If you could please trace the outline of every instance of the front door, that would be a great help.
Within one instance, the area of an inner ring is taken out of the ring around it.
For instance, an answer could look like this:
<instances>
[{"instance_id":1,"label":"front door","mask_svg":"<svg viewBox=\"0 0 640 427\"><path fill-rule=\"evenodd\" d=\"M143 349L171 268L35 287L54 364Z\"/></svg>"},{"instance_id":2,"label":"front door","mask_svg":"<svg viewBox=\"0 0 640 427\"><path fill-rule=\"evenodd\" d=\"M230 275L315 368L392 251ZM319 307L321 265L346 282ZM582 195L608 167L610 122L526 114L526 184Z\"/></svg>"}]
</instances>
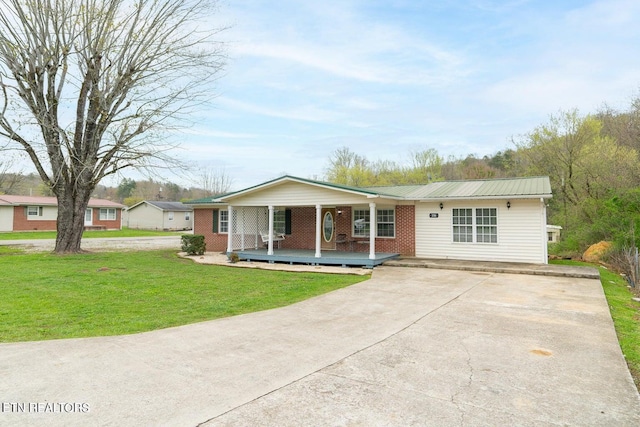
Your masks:
<instances>
[{"instance_id":1,"label":"front door","mask_svg":"<svg viewBox=\"0 0 640 427\"><path fill-rule=\"evenodd\" d=\"M336 208L323 208L322 211L321 238L321 250L336 250L336 245L335 222Z\"/></svg>"},{"instance_id":2,"label":"front door","mask_svg":"<svg viewBox=\"0 0 640 427\"><path fill-rule=\"evenodd\" d=\"M87 208L85 212L85 216L84 225L87 226L91 226L92 224L92 215L93 209L91 208Z\"/></svg>"}]
</instances>

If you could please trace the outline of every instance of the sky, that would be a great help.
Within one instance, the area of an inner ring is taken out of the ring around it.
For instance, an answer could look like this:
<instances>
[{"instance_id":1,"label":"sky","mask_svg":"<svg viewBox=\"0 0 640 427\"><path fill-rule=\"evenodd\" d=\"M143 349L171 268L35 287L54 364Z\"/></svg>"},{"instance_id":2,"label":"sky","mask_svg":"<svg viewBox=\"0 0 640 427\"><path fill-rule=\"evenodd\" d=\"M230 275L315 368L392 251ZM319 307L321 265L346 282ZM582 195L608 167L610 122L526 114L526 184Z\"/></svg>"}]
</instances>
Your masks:
<instances>
[{"instance_id":1,"label":"sky","mask_svg":"<svg viewBox=\"0 0 640 427\"><path fill-rule=\"evenodd\" d=\"M222 0L212 24L230 27L218 36L226 45L228 62L214 89L216 96L212 103L201 107L191 126L179 135L182 147L174 154L190 163L224 172L232 181L232 190L242 189L286 174L307 178L323 178L332 153L343 146L371 161L389 160L408 165L410 153L433 148L444 158L488 155L513 147L511 140L547 122L551 114L576 108L583 114L595 112L605 104L623 111L640 91L640 0L562 1L423 0Z\"/></svg>"}]
</instances>

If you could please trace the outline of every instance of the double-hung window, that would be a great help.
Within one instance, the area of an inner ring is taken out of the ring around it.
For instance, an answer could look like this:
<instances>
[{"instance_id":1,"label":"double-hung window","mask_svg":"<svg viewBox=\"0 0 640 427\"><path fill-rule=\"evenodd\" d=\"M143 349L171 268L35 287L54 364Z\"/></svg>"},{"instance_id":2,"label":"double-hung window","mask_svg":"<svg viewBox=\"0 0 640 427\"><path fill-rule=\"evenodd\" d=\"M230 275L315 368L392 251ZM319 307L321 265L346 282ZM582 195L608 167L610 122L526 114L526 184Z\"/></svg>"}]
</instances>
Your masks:
<instances>
[{"instance_id":1,"label":"double-hung window","mask_svg":"<svg viewBox=\"0 0 640 427\"><path fill-rule=\"evenodd\" d=\"M219 213L219 232L222 233L228 233L229 219L228 213L229 214L228 210L220 210Z\"/></svg>"},{"instance_id":2,"label":"double-hung window","mask_svg":"<svg viewBox=\"0 0 640 427\"><path fill-rule=\"evenodd\" d=\"M453 241L463 243L497 243L497 208L454 208L452 211L452 223Z\"/></svg>"},{"instance_id":3,"label":"double-hung window","mask_svg":"<svg viewBox=\"0 0 640 427\"><path fill-rule=\"evenodd\" d=\"M102 220L116 220L116 209L114 208L100 208L99 215L99 219Z\"/></svg>"},{"instance_id":4,"label":"double-hung window","mask_svg":"<svg viewBox=\"0 0 640 427\"><path fill-rule=\"evenodd\" d=\"M376 224L377 226L377 237L395 237L395 209L378 209L377 212Z\"/></svg>"},{"instance_id":5,"label":"double-hung window","mask_svg":"<svg viewBox=\"0 0 640 427\"><path fill-rule=\"evenodd\" d=\"M37 206L28 206L27 209L27 217L36 217L40 215L41 215L41 208Z\"/></svg>"},{"instance_id":6,"label":"double-hung window","mask_svg":"<svg viewBox=\"0 0 640 427\"><path fill-rule=\"evenodd\" d=\"M275 211L274 212L274 220L273 225L274 229L274 233L279 234L285 234L286 228L286 213L285 209L280 209Z\"/></svg>"},{"instance_id":7,"label":"double-hung window","mask_svg":"<svg viewBox=\"0 0 640 427\"><path fill-rule=\"evenodd\" d=\"M497 243L497 216L495 208L476 208L476 241L480 243Z\"/></svg>"},{"instance_id":8,"label":"double-hung window","mask_svg":"<svg viewBox=\"0 0 640 427\"><path fill-rule=\"evenodd\" d=\"M376 209L376 237L395 237L395 209ZM353 209L353 237L369 237L371 224L370 217L370 209Z\"/></svg>"}]
</instances>

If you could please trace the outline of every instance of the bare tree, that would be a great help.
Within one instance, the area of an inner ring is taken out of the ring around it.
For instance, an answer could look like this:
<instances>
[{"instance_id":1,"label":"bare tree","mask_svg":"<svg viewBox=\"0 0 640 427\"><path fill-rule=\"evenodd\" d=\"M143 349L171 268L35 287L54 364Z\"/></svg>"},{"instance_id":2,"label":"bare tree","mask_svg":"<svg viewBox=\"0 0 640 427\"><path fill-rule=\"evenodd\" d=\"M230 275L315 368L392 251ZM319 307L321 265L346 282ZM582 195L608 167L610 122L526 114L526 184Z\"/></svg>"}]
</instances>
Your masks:
<instances>
[{"instance_id":1,"label":"bare tree","mask_svg":"<svg viewBox=\"0 0 640 427\"><path fill-rule=\"evenodd\" d=\"M13 169L16 167L16 161L15 157L7 156L3 156L0 160L0 194L12 194L14 190L20 183L23 179L22 170L17 171Z\"/></svg>"},{"instance_id":2,"label":"bare tree","mask_svg":"<svg viewBox=\"0 0 640 427\"><path fill-rule=\"evenodd\" d=\"M203 167L200 171L198 184L205 190L206 196L220 195L229 191L234 180L228 175L224 169L218 169L207 167Z\"/></svg>"},{"instance_id":3,"label":"bare tree","mask_svg":"<svg viewBox=\"0 0 640 427\"><path fill-rule=\"evenodd\" d=\"M223 66L222 46L213 39L221 29L215 29L200 20L211 16L212 0L0 0L0 136L8 139L14 148L26 152L42 179L57 197L59 205L56 253L79 252L84 222L83 217L92 191L104 177L127 167L145 168L170 160L167 151L172 145L162 139L168 129L180 123L198 103L211 95L209 83L218 76Z\"/></svg>"}]
</instances>

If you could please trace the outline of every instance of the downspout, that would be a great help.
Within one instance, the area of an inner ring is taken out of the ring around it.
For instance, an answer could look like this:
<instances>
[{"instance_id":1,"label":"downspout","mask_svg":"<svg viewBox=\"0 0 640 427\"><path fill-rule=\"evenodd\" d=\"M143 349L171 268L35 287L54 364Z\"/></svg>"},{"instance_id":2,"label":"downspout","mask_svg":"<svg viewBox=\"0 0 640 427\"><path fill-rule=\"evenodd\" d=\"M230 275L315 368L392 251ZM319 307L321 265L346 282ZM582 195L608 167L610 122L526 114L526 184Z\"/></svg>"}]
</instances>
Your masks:
<instances>
[{"instance_id":1,"label":"downspout","mask_svg":"<svg viewBox=\"0 0 640 427\"><path fill-rule=\"evenodd\" d=\"M322 221L322 205L318 204L316 206L316 236L315 243L315 258L321 258L321 243Z\"/></svg>"}]
</instances>

